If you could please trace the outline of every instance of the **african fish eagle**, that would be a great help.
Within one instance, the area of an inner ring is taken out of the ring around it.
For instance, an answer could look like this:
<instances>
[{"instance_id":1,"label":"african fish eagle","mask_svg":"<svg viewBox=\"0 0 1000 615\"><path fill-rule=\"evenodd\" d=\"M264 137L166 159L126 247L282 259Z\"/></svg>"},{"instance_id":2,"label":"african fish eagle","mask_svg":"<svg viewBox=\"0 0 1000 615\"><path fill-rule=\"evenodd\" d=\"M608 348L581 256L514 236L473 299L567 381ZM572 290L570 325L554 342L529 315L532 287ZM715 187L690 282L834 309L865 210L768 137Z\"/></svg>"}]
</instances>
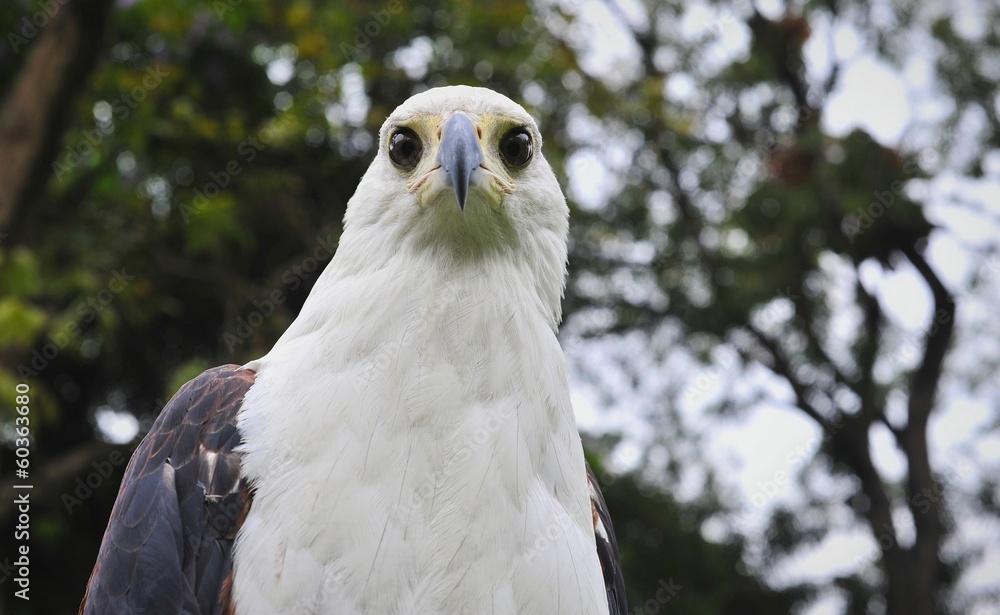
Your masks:
<instances>
[{"instance_id":1,"label":"african fish eagle","mask_svg":"<svg viewBox=\"0 0 1000 615\"><path fill-rule=\"evenodd\" d=\"M556 337L566 276L568 208L553 171L540 152L542 140L536 124L521 106L492 90L460 86L431 89L410 98L389 116L380 130L378 152L349 203L337 253L318 280L298 316L267 354L243 366L212 368L182 387L164 408L127 468L80 611L87 614L469 614L589 615L626 613L625 596L616 541L603 498L585 460L569 396L566 362Z\"/></svg>"}]
</instances>

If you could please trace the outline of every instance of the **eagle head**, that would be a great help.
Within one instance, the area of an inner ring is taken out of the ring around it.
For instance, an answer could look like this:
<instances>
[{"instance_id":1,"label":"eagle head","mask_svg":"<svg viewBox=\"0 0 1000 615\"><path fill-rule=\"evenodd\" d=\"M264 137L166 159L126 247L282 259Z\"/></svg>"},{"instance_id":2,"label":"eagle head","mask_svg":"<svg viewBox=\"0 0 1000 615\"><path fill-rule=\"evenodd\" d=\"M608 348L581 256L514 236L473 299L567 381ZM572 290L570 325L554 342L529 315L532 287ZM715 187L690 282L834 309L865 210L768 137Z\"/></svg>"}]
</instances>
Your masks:
<instances>
[{"instance_id":1,"label":"eagle head","mask_svg":"<svg viewBox=\"0 0 1000 615\"><path fill-rule=\"evenodd\" d=\"M550 238L564 245L568 226L568 208L553 171L542 155L542 137L534 120L519 104L490 89L464 86L451 86L431 89L415 95L394 110L380 128L378 152L349 206L344 226L368 226L431 246L450 245L518 249L533 235L555 235Z\"/></svg>"}]
</instances>

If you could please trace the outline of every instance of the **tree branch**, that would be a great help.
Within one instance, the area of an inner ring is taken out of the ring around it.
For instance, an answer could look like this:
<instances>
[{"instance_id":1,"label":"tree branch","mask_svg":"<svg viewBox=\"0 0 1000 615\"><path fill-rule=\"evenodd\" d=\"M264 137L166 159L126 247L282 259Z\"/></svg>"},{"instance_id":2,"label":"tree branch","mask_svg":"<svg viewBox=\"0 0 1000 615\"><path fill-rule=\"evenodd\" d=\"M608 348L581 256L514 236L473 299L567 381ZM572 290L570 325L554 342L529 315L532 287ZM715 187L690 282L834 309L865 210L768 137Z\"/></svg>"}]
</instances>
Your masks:
<instances>
[{"instance_id":1,"label":"tree branch","mask_svg":"<svg viewBox=\"0 0 1000 615\"><path fill-rule=\"evenodd\" d=\"M900 546L892 515L893 505L880 475L875 467L870 454L869 424L853 416L840 413L831 421L822 416L808 400L808 388L792 374L791 364L778 343L753 326L748 324L748 329L773 358L772 370L787 380L794 391L799 409L822 427L829 438L828 448L830 456L836 461L846 464L860 480L862 493L868 498L869 505L863 514L881 551L884 569L888 572L887 597L894 613L908 613L906 605L910 603L909 588L901 579L893 575L889 571L906 570L908 565L908 552Z\"/></svg>"},{"instance_id":2,"label":"tree branch","mask_svg":"<svg viewBox=\"0 0 1000 615\"><path fill-rule=\"evenodd\" d=\"M913 374L909 387L908 422L902 433L908 465L908 503L915 527L915 539L911 564L913 584L917 587L927 588L927 593L921 597L921 602L929 602L923 612L931 613L936 597L930 589L936 587L942 570L939 552L945 529L943 519L941 502L943 498L930 463L927 430L929 418L934 409L945 360L953 335L956 309L954 298L923 256L913 245L904 245L901 249L923 278L932 292L935 309L931 324L925 337L925 350L921 363Z\"/></svg>"},{"instance_id":3,"label":"tree branch","mask_svg":"<svg viewBox=\"0 0 1000 615\"><path fill-rule=\"evenodd\" d=\"M856 279L855 290L864 314L864 338L859 341L857 362L860 379L857 388L858 395L862 402L860 414L869 423L878 419L878 415L884 415L884 409L874 403L875 391L874 366L877 359L883 324L883 313L878 299L865 289L855 268Z\"/></svg>"},{"instance_id":4,"label":"tree branch","mask_svg":"<svg viewBox=\"0 0 1000 615\"><path fill-rule=\"evenodd\" d=\"M943 369L943 364L953 336L956 307L954 298L922 255L911 245L904 245L901 249L927 283L933 295L935 309L930 327L925 337L925 349L924 356L911 381L909 407L909 426L925 426L935 406L937 392Z\"/></svg>"},{"instance_id":5,"label":"tree branch","mask_svg":"<svg viewBox=\"0 0 1000 615\"><path fill-rule=\"evenodd\" d=\"M835 424L821 414L817 408L808 401L808 387L794 376L790 362L778 343L752 324L748 324L746 328L758 342L769 354L773 363L770 367L776 374L786 379L793 390L796 397L796 402L801 411L812 419L829 435L835 435L837 430Z\"/></svg>"}]
</instances>

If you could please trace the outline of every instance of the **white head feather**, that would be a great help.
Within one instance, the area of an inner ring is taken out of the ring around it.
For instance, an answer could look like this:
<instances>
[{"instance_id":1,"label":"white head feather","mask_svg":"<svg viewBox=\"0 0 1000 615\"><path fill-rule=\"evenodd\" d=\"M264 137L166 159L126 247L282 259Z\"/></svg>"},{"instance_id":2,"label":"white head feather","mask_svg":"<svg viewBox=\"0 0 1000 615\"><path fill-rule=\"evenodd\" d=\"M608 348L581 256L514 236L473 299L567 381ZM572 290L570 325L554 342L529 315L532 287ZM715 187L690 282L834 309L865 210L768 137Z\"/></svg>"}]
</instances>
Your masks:
<instances>
[{"instance_id":1,"label":"white head feather","mask_svg":"<svg viewBox=\"0 0 1000 615\"><path fill-rule=\"evenodd\" d=\"M334 258L318 280L300 314L274 347L317 329L326 317L338 283L348 278L370 274L405 259L408 269L417 274L429 268L478 266L490 270L516 268L534 290L534 304L554 331L561 320L561 301L565 285L569 210L556 177L541 151L542 137L534 120L520 105L493 90L466 86L433 88L410 98L388 117L380 129L378 153L348 203L340 245ZM464 113L476 124L487 165L496 171L491 174L480 168L474 176L467 205L462 211L448 185L447 176L433 158L441 139L441 127L456 113ZM389 139L397 127L405 125L413 129L423 142L422 159L416 168L408 171L391 162L388 152ZM534 154L528 164L514 169L499 160L499 142L509 129L522 126L531 136ZM415 190L412 184L422 174L429 175ZM247 365L255 368L263 358Z\"/></svg>"}]
</instances>

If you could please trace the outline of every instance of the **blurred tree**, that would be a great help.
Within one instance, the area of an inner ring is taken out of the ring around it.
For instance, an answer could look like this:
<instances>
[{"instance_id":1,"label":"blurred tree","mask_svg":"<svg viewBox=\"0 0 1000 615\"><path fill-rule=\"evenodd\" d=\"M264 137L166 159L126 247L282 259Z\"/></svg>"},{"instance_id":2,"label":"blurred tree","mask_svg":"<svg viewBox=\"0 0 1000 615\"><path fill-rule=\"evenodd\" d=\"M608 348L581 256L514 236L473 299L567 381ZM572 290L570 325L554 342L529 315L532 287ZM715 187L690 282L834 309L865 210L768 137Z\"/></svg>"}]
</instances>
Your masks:
<instances>
[{"instance_id":1,"label":"blurred tree","mask_svg":"<svg viewBox=\"0 0 1000 615\"><path fill-rule=\"evenodd\" d=\"M307 0L286 3L244 0L120 3L91 0L41 4L17 0L0 17L6 42L0 49L0 393L6 401L25 380L32 389L32 574L36 591L58 578L66 591L33 593L30 612L69 612L80 599L120 479L130 426L142 430L181 383L209 365L243 362L264 353L293 318L337 242L344 207L372 155L376 129L391 110L416 90L448 83L482 84L524 102L544 127L547 156L569 185L573 218L566 336L610 340L635 333L653 347L662 333L709 364L728 353L739 358L725 378L750 384L762 366L791 393L791 405L821 428L825 437L799 475L806 502L794 509L776 507L764 538L704 529L733 519L741 506L718 493L710 471L694 499L674 496L699 454L678 413L682 399L651 400L656 439L637 473L603 475L621 538L631 601L638 613L784 612L815 599L825 587L779 587L767 577L788 556L843 527L844 512L868 525L878 555L835 580L848 612L925 613L959 611L970 602L952 591L972 552L946 548L961 510L996 510L989 484L962 503L931 461L927 436L956 329L956 300L924 253L933 229L912 180L946 172L978 176L1000 137L995 114L986 111L974 148L955 136L964 116L994 107L997 28L986 28L974 41L953 19L928 9L849 2L792 3L778 15L735 4L585 2L573 5L448 1L416 6L396 0L338 6ZM842 70L836 56L823 74L808 71L803 47L835 25L856 32L882 61L900 66L916 44L933 44L937 86L952 106L917 147L886 143L861 130L835 137L822 120ZM921 342L910 346L861 271L907 264L923 279L935 306ZM12 552L12 417L5 409L0 493L1 557ZM872 432L887 429L905 460L905 479L898 484L881 472L872 457ZM710 422L753 406L734 383ZM671 374L666 358L658 367L681 393L691 374ZM29 612L5 590L1 612ZM984 7L983 24L1000 23L997 7ZM774 396L773 389L758 386L754 398ZM595 442L591 449L606 454L616 446ZM615 31L612 48L598 43ZM912 540L900 523L912 520Z\"/></svg>"},{"instance_id":2,"label":"blurred tree","mask_svg":"<svg viewBox=\"0 0 1000 615\"><path fill-rule=\"evenodd\" d=\"M722 348L735 350L747 373L764 365L792 395L791 405L820 426L824 440L802 475L822 467L845 482L846 495L823 493L814 481L801 481L809 497L801 510L774 510L762 571L777 567L784 556L827 537L846 499L851 513L866 522L877 545L876 568L840 581L850 612L935 613L957 609L951 590L969 553L946 555L945 547L954 523L953 493L931 462L928 433L954 334L957 300L924 255L933 227L908 189L908 181L929 175L916 150L896 150L859 129L841 138L826 133L822 118L839 80L837 57L823 78L808 74L802 52L813 22L851 27L867 35L881 60L900 65L912 49L891 40L892 32L915 37L934 20L934 37L949 44L935 58L963 88L948 88L956 113L993 105L995 93L948 18L912 7L898 8L888 17L859 2L792 5L776 18L720 3L697 33L684 32L684 5L651 5L636 14L609 2L609 12L632 34L642 71L605 95L616 103L595 108L593 93L581 100L580 113L622 135L636 133L632 166L621 172L620 190L606 207L576 215L575 254L588 258L574 269L569 300L576 315L595 306L611 309L597 333L640 329L652 331L671 321L696 348L707 338L707 358ZM931 317L920 342L901 348L899 325L886 316L884 302L863 279L863 267L890 270L908 262L932 296ZM872 459L872 432L887 429L906 464L902 485L885 475ZM978 149L955 172L980 174L984 154L997 147L1000 134L987 130ZM750 37L746 51L723 60L725 35L742 32ZM720 409L731 411L753 406L732 389ZM623 257L620 245L652 245L645 258ZM998 32L987 29L979 42L996 53ZM927 149L940 145L947 133L925 138ZM684 80L703 85L704 90L684 93ZM845 331L842 319L848 314L858 322ZM608 78L589 84L595 90L607 88ZM636 294L634 283L648 290Z\"/></svg>"}]
</instances>

